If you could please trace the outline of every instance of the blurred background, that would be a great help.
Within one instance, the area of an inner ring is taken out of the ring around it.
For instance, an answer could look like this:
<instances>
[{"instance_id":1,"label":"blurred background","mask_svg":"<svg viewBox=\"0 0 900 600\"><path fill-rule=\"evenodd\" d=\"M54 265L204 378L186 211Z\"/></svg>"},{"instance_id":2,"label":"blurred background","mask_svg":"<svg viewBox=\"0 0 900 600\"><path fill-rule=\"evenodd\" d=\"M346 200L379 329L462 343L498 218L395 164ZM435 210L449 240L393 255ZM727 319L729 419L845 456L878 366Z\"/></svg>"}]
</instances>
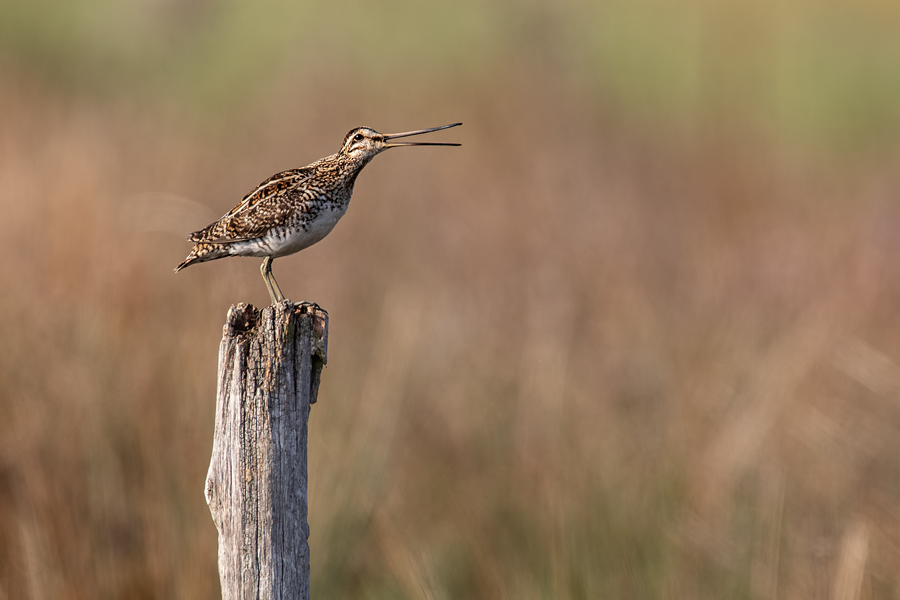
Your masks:
<instances>
[{"instance_id":1,"label":"blurred background","mask_svg":"<svg viewBox=\"0 0 900 600\"><path fill-rule=\"evenodd\" d=\"M348 214L325 241L274 266L287 297L317 302L330 312L329 362L310 424L310 515L314 599L898 598L900 586L900 4L887 0L671 1L653 0L294 2L283 0L7 0L0 5L0 341L0 599L219 598L216 532L202 494L213 434L217 352L226 313L233 302L269 303L256 259L228 259L171 272L191 248L185 235L222 215L266 177L337 151L345 132L361 124L388 133L464 121L463 127L431 136L463 147L396 150L379 157L362 173Z\"/></svg>"}]
</instances>

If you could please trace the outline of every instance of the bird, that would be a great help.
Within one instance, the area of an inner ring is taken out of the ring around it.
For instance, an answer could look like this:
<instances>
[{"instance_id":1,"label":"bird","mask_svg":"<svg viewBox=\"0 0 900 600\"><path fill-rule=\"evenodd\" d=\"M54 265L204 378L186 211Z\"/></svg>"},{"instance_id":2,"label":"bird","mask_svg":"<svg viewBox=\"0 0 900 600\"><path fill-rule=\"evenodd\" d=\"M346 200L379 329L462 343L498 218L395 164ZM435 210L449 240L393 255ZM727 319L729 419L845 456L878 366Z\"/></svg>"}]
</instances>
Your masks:
<instances>
[{"instance_id":1,"label":"bird","mask_svg":"<svg viewBox=\"0 0 900 600\"><path fill-rule=\"evenodd\" d=\"M357 177L365 166L377 155L390 148L416 146L461 146L457 143L429 142L395 142L391 140L429 133L458 126L463 123L454 124L393 134L382 134L369 127L357 127L347 133L339 151L301 168L280 172L265 180L236 206L218 220L204 228L190 234L188 238L194 245L188 256L175 269L176 273L191 265L231 256L262 257L261 273L273 304L281 303L285 298L272 273L274 259L301 251L320 241L329 234L347 210Z\"/></svg>"}]
</instances>

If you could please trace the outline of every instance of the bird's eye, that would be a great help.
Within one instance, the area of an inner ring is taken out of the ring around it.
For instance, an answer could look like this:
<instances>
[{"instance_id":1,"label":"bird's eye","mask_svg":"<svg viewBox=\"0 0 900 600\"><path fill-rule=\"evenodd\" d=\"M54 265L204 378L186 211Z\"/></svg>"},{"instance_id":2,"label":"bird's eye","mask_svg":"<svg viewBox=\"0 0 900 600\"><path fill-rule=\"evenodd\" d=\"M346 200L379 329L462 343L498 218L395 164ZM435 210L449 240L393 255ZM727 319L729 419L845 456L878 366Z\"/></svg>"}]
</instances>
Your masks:
<instances>
[{"instance_id":1,"label":"bird's eye","mask_svg":"<svg viewBox=\"0 0 900 600\"><path fill-rule=\"evenodd\" d=\"M353 140L356 141L361 141L365 138L364 137L361 133L357 133L354 137Z\"/></svg>"}]
</instances>

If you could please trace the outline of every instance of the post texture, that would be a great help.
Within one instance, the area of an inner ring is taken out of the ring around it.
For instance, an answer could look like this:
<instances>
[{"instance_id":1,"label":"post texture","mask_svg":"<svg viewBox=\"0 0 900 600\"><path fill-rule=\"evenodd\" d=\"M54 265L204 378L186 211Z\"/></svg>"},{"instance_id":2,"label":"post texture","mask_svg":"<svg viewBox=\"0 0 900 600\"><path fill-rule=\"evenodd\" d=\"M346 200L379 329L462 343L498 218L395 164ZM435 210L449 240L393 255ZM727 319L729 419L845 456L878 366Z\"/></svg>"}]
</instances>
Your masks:
<instances>
[{"instance_id":1,"label":"post texture","mask_svg":"<svg viewBox=\"0 0 900 600\"><path fill-rule=\"evenodd\" d=\"M307 511L307 429L310 405L316 401L322 367L326 360L328 314L314 305L285 302L260 310L242 303L230 308L220 348L214 443L204 492L219 535L218 563L223 600L309 599L309 559Z\"/></svg>"}]
</instances>

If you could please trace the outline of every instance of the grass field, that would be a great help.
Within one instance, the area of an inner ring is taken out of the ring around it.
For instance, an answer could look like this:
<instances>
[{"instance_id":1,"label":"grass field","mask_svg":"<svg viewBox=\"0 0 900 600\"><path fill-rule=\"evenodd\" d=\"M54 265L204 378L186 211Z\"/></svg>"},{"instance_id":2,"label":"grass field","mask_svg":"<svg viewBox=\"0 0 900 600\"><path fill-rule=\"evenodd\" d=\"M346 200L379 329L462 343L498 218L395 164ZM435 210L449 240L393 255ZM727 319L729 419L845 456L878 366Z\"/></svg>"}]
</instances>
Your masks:
<instances>
[{"instance_id":1,"label":"grass field","mask_svg":"<svg viewBox=\"0 0 900 600\"><path fill-rule=\"evenodd\" d=\"M348 215L320 245L274 264L286 296L317 302L330 312L329 362L310 422L310 515L314 599L893 598L900 596L900 224L900 9L886 1L629 2L361 3L215 2L12 1L0 8L0 342L0 599L217 598L216 533L202 494L213 433L217 349L228 306L269 301L255 259L231 259L171 272L191 248L184 236L224 213L265 177L335 152L345 132L358 124L393 132L463 120L465 126L439 135L463 147L391 150L362 173Z\"/></svg>"}]
</instances>

